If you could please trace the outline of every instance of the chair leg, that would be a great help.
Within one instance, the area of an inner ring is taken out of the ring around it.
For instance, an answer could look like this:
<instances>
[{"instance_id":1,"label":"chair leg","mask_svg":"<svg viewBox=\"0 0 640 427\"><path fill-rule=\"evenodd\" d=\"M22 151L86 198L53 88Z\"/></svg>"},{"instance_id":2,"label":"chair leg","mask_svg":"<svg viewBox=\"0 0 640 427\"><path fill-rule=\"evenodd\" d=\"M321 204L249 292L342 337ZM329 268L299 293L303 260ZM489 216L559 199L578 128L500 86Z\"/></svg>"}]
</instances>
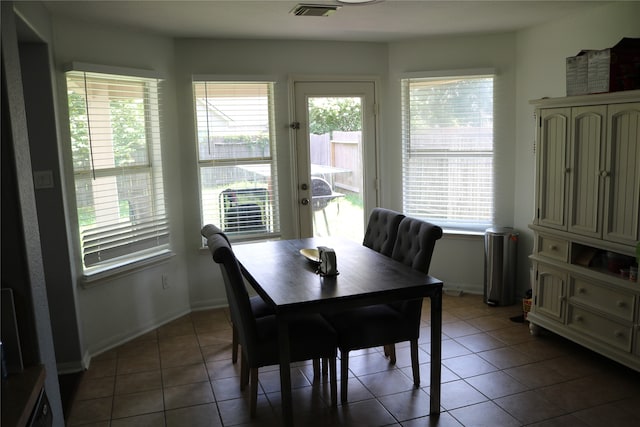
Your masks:
<instances>
[{"instance_id":1,"label":"chair leg","mask_svg":"<svg viewBox=\"0 0 640 427\"><path fill-rule=\"evenodd\" d=\"M395 344L390 344L388 345L384 345L384 355L390 359L390 364L394 364L396 363L396 359Z\"/></svg>"},{"instance_id":2,"label":"chair leg","mask_svg":"<svg viewBox=\"0 0 640 427\"><path fill-rule=\"evenodd\" d=\"M237 361L238 355L238 333L235 324L232 324L232 362L234 365Z\"/></svg>"},{"instance_id":3,"label":"chair leg","mask_svg":"<svg viewBox=\"0 0 640 427\"><path fill-rule=\"evenodd\" d=\"M323 359L329 363L330 375L331 401L332 406L337 406L337 369L336 356L328 359Z\"/></svg>"},{"instance_id":4,"label":"chair leg","mask_svg":"<svg viewBox=\"0 0 640 427\"><path fill-rule=\"evenodd\" d=\"M411 340L410 344L411 348L411 359L413 376L414 382L414 386L419 389L420 383L420 373L418 355L418 340Z\"/></svg>"},{"instance_id":5,"label":"chair leg","mask_svg":"<svg viewBox=\"0 0 640 427\"><path fill-rule=\"evenodd\" d=\"M321 371L320 364L320 359L316 358L317 359L313 359L313 383L315 383L319 381L320 377L320 369Z\"/></svg>"},{"instance_id":6,"label":"chair leg","mask_svg":"<svg viewBox=\"0 0 640 427\"><path fill-rule=\"evenodd\" d=\"M348 363L349 351L341 351L341 401L343 405L347 403L348 377Z\"/></svg>"},{"instance_id":7,"label":"chair leg","mask_svg":"<svg viewBox=\"0 0 640 427\"><path fill-rule=\"evenodd\" d=\"M242 392L246 387L246 386L249 382L249 374L250 374L249 370L248 363L245 359L244 355L241 354L241 366L240 387Z\"/></svg>"},{"instance_id":8,"label":"chair leg","mask_svg":"<svg viewBox=\"0 0 640 427\"><path fill-rule=\"evenodd\" d=\"M322 363L323 361L322 368L322 374L323 378L327 376L328 371L327 370L327 366L329 365L330 361L330 359L328 358L323 358Z\"/></svg>"},{"instance_id":9,"label":"chair leg","mask_svg":"<svg viewBox=\"0 0 640 427\"><path fill-rule=\"evenodd\" d=\"M254 418L256 414L257 402L258 377L258 368L251 368L250 373L251 382L250 389L251 387L250 394L251 392L250 399L250 418Z\"/></svg>"}]
</instances>

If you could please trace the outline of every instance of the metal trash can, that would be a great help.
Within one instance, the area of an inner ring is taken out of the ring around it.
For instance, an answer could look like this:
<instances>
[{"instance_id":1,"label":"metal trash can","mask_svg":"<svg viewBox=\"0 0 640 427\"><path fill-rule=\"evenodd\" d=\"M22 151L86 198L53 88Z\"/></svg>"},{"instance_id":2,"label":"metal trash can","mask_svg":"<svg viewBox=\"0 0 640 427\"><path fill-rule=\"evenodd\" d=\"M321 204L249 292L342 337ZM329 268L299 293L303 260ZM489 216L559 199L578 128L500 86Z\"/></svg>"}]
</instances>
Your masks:
<instances>
[{"instance_id":1,"label":"metal trash can","mask_svg":"<svg viewBox=\"0 0 640 427\"><path fill-rule=\"evenodd\" d=\"M511 305L515 303L516 267L518 234L512 227L494 227L486 230L484 245L485 249L484 268L484 300L486 304L493 306L500 306Z\"/></svg>"}]
</instances>

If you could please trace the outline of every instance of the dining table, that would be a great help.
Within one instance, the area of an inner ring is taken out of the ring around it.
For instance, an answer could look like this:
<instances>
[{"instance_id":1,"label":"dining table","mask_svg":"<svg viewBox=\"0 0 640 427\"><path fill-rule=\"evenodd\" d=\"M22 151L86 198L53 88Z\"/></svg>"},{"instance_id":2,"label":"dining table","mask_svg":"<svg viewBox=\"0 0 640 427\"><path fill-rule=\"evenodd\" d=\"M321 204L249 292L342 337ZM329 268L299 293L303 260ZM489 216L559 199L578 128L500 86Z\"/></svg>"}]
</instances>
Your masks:
<instances>
[{"instance_id":1,"label":"dining table","mask_svg":"<svg viewBox=\"0 0 640 427\"><path fill-rule=\"evenodd\" d=\"M273 240L233 245L233 250L246 280L274 311L277 317L282 410L283 424L289 426L293 425L293 416L290 369L290 357L288 321L299 313L320 313L370 305L428 297L430 301L430 324L431 328L430 349L430 416L438 416L440 412L442 309L442 281L421 272L352 240L335 237L315 237L289 240ZM324 276L318 273L318 262L314 250L321 246L333 249L336 256L338 275Z\"/></svg>"}]
</instances>

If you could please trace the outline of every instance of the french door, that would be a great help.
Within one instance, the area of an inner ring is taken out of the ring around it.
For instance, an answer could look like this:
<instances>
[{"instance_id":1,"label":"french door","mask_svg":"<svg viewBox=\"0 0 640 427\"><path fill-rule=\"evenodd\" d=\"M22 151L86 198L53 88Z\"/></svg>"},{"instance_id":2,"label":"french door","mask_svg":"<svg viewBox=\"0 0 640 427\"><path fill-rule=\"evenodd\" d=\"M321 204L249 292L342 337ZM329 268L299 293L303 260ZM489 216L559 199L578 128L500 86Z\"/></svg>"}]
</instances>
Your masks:
<instances>
[{"instance_id":1,"label":"french door","mask_svg":"<svg viewBox=\"0 0 640 427\"><path fill-rule=\"evenodd\" d=\"M362 242L368 211L377 205L376 114L375 85L373 81L295 81L294 85L295 119L292 125L295 130L298 215L300 237L321 236L340 236Z\"/></svg>"}]
</instances>

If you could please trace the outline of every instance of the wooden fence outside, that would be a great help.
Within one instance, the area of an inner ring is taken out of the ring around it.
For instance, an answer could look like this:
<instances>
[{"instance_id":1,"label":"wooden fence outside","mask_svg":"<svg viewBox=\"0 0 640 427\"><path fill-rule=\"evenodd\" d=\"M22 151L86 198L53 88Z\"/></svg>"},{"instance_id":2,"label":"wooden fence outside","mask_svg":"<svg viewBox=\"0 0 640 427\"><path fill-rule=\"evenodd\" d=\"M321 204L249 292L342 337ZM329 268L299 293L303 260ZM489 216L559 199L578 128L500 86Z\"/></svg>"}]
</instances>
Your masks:
<instances>
[{"instance_id":1,"label":"wooden fence outside","mask_svg":"<svg viewBox=\"0 0 640 427\"><path fill-rule=\"evenodd\" d=\"M349 172L335 174L332 178L334 187L340 191L360 194L360 189L363 177L361 154L362 134L360 131L354 132L342 132L334 131L332 137L330 134L316 135L310 135L310 153L311 163L345 169Z\"/></svg>"}]
</instances>

